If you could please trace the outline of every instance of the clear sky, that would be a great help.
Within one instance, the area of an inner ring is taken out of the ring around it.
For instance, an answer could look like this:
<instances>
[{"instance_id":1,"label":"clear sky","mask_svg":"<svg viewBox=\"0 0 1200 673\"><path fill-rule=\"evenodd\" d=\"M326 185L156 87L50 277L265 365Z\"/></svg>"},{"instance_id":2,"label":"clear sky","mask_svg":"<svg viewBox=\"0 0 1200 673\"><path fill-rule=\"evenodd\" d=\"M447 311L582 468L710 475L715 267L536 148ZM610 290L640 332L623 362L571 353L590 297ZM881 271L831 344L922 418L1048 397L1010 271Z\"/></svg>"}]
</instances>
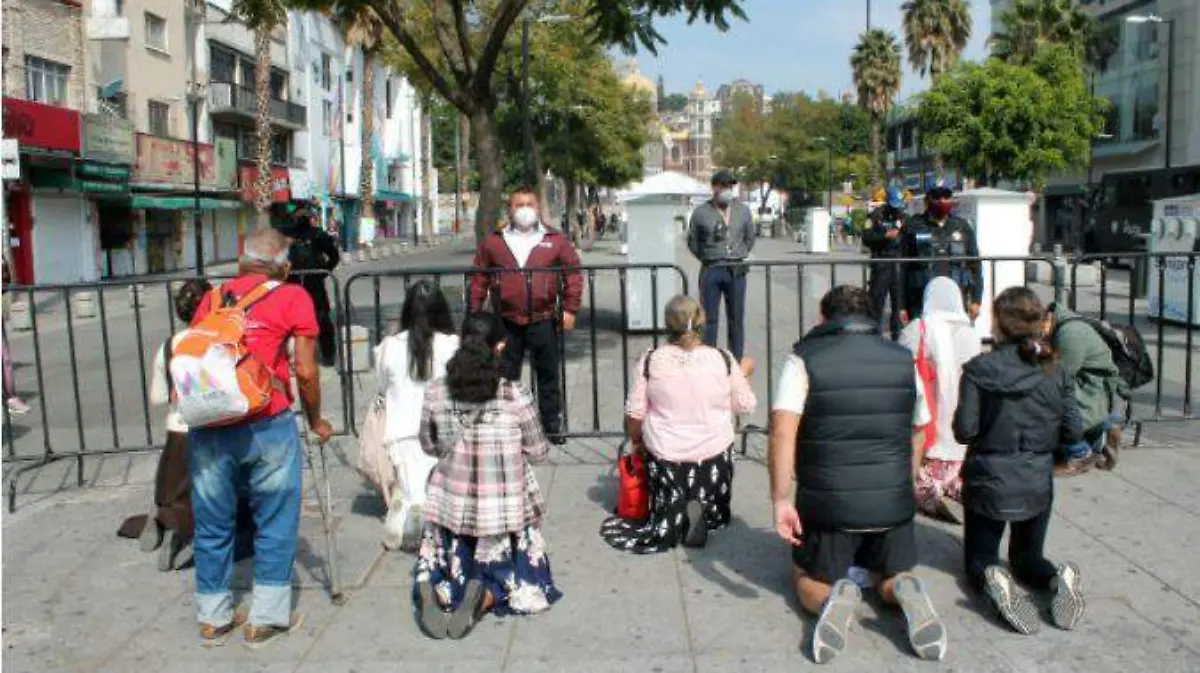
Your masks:
<instances>
[{"instance_id":1,"label":"clear sky","mask_svg":"<svg viewBox=\"0 0 1200 673\"><path fill-rule=\"evenodd\" d=\"M658 21L657 27L669 43L660 49L657 57L641 52L638 56L641 71L653 80L663 74L667 93L685 93L701 78L709 90L740 77L764 85L768 94L783 91L807 91L814 94L820 88L832 94L853 89L848 56L866 24L866 0L744 0L748 21L734 23L726 34L699 20L690 27L683 18ZM969 0L973 17L973 36L963 57L975 60L983 57L990 28L990 0ZM895 32L902 45L900 0L871 0L871 27L883 27ZM927 87L905 62L903 66L902 99Z\"/></svg>"}]
</instances>

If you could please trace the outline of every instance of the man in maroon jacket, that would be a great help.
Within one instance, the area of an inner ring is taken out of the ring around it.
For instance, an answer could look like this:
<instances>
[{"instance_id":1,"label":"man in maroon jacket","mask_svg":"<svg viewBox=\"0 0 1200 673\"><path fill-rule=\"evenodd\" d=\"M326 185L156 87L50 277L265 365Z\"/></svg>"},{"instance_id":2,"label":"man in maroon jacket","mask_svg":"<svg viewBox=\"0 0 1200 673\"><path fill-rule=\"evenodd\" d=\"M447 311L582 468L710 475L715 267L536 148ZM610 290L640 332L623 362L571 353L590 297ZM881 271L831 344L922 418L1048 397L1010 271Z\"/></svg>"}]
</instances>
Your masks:
<instances>
[{"instance_id":1,"label":"man in maroon jacket","mask_svg":"<svg viewBox=\"0 0 1200 673\"><path fill-rule=\"evenodd\" d=\"M559 321L563 330L573 330L581 303L583 281L581 271L533 271L522 273L522 269L535 270L555 267L577 269L581 260L566 235L540 222L538 197L530 188L522 187L511 193L508 204L509 226L486 237L479 246L473 265L478 271L471 280L469 307L473 312L484 309L489 298L502 317L509 334L504 356L507 378L519 381L526 350L536 374L538 399L542 425L552 442L563 445L560 367L560 356L557 340Z\"/></svg>"}]
</instances>

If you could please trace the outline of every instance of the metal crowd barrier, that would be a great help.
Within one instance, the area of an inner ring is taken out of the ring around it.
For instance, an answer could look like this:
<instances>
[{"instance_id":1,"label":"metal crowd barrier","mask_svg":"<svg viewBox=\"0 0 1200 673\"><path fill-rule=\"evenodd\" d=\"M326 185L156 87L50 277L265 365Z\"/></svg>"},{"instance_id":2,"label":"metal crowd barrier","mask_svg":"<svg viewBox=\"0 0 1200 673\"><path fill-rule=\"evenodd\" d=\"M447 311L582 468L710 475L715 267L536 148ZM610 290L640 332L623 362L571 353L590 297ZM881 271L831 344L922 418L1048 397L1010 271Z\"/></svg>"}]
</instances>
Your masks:
<instances>
[{"instance_id":1,"label":"metal crowd barrier","mask_svg":"<svg viewBox=\"0 0 1200 673\"><path fill-rule=\"evenodd\" d=\"M36 411L30 424L4 406L4 464L8 472L8 510L15 509L16 487L22 474L62 460L74 460L77 486L85 485L84 461L88 458L150 452L163 448L166 407L152 407L149 401L151 367L159 349L169 336L182 329L174 310L174 291L188 276L149 279L118 280L89 283L5 287L5 302L13 302L4 325L5 346L14 361L14 378L21 383L5 394L34 393ZM341 314L339 280L326 271L294 272L293 277L324 276L331 285L331 311L335 326ZM340 435L345 433L351 418L344 412L331 419ZM28 391L23 363L32 354L34 389ZM232 276L206 276L215 285ZM327 390L325 400L335 398Z\"/></svg>"},{"instance_id":2,"label":"metal crowd barrier","mask_svg":"<svg viewBox=\"0 0 1200 673\"><path fill-rule=\"evenodd\" d=\"M677 265L633 264L629 265L591 265L567 268L493 269L478 271L469 267L451 267L374 270L356 273L346 278L343 302L345 309L344 341L352 342L352 327L369 323L369 343L376 346L384 337L397 332L400 308L409 287L418 280L425 279L434 283L450 301L457 323L469 310L471 280L477 276L486 276L492 287L506 276L521 275L525 286L526 313L531 312L534 283L543 278L556 284L557 295L562 298L567 274L581 274L583 283L581 308L576 316L576 328L572 333L556 328L560 391L563 414L563 436L574 439L624 437L623 412L606 417L600 408L608 387L601 385L605 372L600 363L600 335L613 336L619 340L620 363L628 363L632 344L657 346L660 338L661 307L673 294L690 292L687 274ZM591 417L582 422L572 414L573 385L578 377L568 377L569 360L587 359L585 376L591 391L581 411ZM644 286L648 283L651 319L648 330L628 330L632 285ZM345 388L350 428L357 433L358 386L350 382ZM597 285L605 280L616 282L617 298L615 307L597 300ZM630 389L629 367L622 365L620 369L622 402ZM354 349L350 347L346 370L352 373L364 368L355 364ZM583 355L572 357L570 345L587 344ZM495 310L494 295L489 293L481 310ZM536 391L536 377L531 364L527 367L531 390ZM611 311L620 322L616 327L602 324ZM375 390L374 377L371 373L365 388ZM663 281L662 274L673 274L672 278ZM557 306L554 315L561 315L561 306Z\"/></svg>"},{"instance_id":3,"label":"metal crowd barrier","mask_svg":"<svg viewBox=\"0 0 1200 673\"><path fill-rule=\"evenodd\" d=\"M1114 268L1108 262L1112 255L1089 255L1073 259L1070 268L1070 309L1112 323L1123 323L1139 328L1154 363L1155 377L1153 382L1134 392L1125 410L1126 422L1135 428L1134 445L1139 445L1144 423L1193 421L1197 419L1192 408L1195 360L1195 334L1200 325L1197 307L1196 271L1198 251L1123 254L1119 256L1129 267L1125 269ZM1167 362L1166 353L1183 348L1182 391L1168 391L1165 386L1176 387L1179 362ZM1080 300L1088 286L1096 287L1095 306L1083 306ZM1081 275L1094 275L1094 282L1081 282ZM1138 411L1153 406L1152 416Z\"/></svg>"}]
</instances>

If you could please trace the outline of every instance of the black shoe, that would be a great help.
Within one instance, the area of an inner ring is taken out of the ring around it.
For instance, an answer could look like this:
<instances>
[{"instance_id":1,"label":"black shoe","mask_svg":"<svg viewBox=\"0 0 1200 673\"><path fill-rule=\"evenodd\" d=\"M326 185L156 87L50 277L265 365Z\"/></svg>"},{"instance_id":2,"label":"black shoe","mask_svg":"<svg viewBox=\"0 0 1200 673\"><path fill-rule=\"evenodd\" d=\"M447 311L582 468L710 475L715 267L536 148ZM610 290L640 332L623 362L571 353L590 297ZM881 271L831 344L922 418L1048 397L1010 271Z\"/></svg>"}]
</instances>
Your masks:
<instances>
[{"instance_id":1,"label":"black shoe","mask_svg":"<svg viewBox=\"0 0 1200 673\"><path fill-rule=\"evenodd\" d=\"M442 639L448 636L449 616L438 603L435 597L435 591L431 583L427 580L418 584L419 603L417 613L419 628L432 639Z\"/></svg>"},{"instance_id":2,"label":"black shoe","mask_svg":"<svg viewBox=\"0 0 1200 673\"><path fill-rule=\"evenodd\" d=\"M450 614L447 626L447 633L450 638L456 640L464 638L474 629L483 616L483 608L487 592L480 580L468 580L464 595L460 604L456 610Z\"/></svg>"},{"instance_id":3,"label":"black shoe","mask_svg":"<svg viewBox=\"0 0 1200 673\"><path fill-rule=\"evenodd\" d=\"M703 506L699 501L690 500L686 503L687 529L684 538L683 544L688 547L701 548L706 545L708 534L707 524L705 519Z\"/></svg>"}]
</instances>

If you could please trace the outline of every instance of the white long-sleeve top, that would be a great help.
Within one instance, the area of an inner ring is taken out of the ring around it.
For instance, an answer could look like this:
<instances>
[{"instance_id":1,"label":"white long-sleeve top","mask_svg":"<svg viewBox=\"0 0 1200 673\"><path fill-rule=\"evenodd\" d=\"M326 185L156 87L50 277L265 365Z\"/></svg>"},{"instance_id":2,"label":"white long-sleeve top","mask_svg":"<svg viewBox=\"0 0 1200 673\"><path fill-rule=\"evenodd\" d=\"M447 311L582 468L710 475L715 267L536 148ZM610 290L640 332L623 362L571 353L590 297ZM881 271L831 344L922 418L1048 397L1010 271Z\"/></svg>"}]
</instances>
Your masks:
<instances>
[{"instance_id":1,"label":"white long-sleeve top","mask_svg":"<svg viewBox=\"0 0 1200 673\"><path fill-rule=\"evenodd\" d=\"M164 349L161 345L156 352L150 378L149 402L155 406L168 405L168 410L165 423L168 432L187 433L189 429L178 410L177 406L170 399L170 387L167 380L166 363ZM176 346L183 336L183 331L173 336L171 342L172 349Z\"/></svg>"},{"instance_id":2,"label":"white long-sleeve top","mask_svg":"<svg viewBox=\"0 0 1200 673\"><path fill-rule=\"evenodd\" d=\"M406 331L384 339L376 350L376 370L379 386L385 397L386 421L386 441L390 443L402 440L417 440L419 431L422 406L429 381L418 381L412 378L410 371L408 333ZM459 347L459 336L437 333L433 338L433 364L430 381L445 377L447 363Z\"/></svg>"}]
</instances>

